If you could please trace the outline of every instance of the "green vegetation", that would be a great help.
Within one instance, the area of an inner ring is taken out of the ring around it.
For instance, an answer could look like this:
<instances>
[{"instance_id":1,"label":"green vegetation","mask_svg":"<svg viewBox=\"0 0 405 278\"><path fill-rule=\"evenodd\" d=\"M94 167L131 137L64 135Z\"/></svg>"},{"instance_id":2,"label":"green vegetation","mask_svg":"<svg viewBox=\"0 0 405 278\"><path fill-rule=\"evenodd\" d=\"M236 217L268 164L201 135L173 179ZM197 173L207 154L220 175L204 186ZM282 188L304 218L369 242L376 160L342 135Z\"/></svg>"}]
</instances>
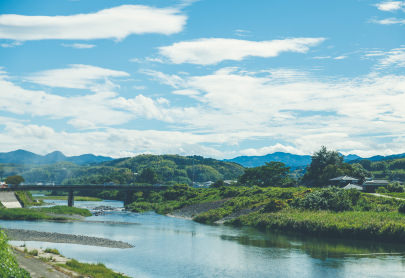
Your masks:
<instances>
[{"instance_id":1,"label":"green vegetation","mask_svg":"<svg viewBox=\"0 0 405 278\"><path fill-rule=\"evenodd\" d=\"M267 187L221 186L216 188L198 189L179 185L162 192L138 193L133 195L134 202L126 207L131 210L139 212L153 209L159 213L169 213L176 209L195 204L211 204L214 200L216 205L196 213L193 220L203 223L210 224L223 219L230 224L251 226L262 229L277 230L335 237L355 237L361 239L370 239L386 241L405 240L405 201L389 198L384 198L353 190L345 190L337 188L317 188L293 187L287 188Z\"/></svg>"},{"instance_id":2,"label":"green vegetation","mask_svg":"<svg viewBox=\"0 0 405 278\"><path fill-rule=\"evenodd\" d=\"M49 253L53 254L60 255L60 253L57 249L47 248L44 250L45 253Z\"/></svg>"},{"instance_id":3,"label":"green vegetation","mask_svg":"<svg viewBox=\"0 0 405 278\"><path fill-rule=\"evenodd\" d=\"M30 276L28 272L21 268L19 266L15 258L12 253L10 246L7 243L7 238L4 232L0 230L0 277L4 277L25 278L29 278Z\"/></svg>"},{"instance_id":4,"label":"green vegetation","mask_svg":"<svg viewBox=\"0 0 405 278\"><path fill-rule=\"evenodd\" d=\"M270 162L262 166L251 168L247 168L242 176L239 177L238 182L240 184L250 186L254 186L254 185L263 187L270 186L277 186L281 187L286 186L290 186L295 183L289 175L290 168L285 166L285 164L280 162Z\"/></svg>"},{"instance_id":5,"label":"green vegetation","mask_svg":"<svg viewBox=\"0 0 405 278\"><path fill-rule=\"evenodd\" d=\"M41 208L37 209L41 212L53 214L57 214L74 215L78 215L87 217L92 215L90 211L86 209L82 208L73 207L63 206L52 206L54 207Z\"/></svg>"},{"instance_id":6,"label":"green vegetation","mask_svg":"<svg viewBox=\"0 0 405 278\"><path fill-rule=\"evenodd\" d=\"M358 162L361 166L372 174L374 178L381 179L397 180L401 181L405 181L405 158L396 159L383 161L375 161L375 162L368 160L361 160Z\"/></svg>"},{"instance_id":7,"label":"green vegetation","mask_svg":"<svg viewBox=\"0 0 405 278\"><path fill-rule=\"evenodd\" d=\"M283 211L274 213L253 213L249 215L242 216L229 222L235 225L244 225L251 226L262 229L289 231L304 233L314 235L320 235L332 237L367 239L386 241L401 241L405 240L405 217L397 212L354 211L337 212L325 211L321 210L317 211L305 211L294 209L288 209Z\"/></svg>"},{"instance_id":8,"label":"green vegetation","mask_svg":"<svg viewBox=\"0 0 405 278\"><path fill-rule=\"evenodd\" d=\"M15 193L16 197L19 201L23 208L24 207L28 207L36 204L37 203L33 201L33 198L30 192L28 191L16 191Z\"/></svg>"},{"instance_id":9,"label":"green vegetation","mask_svg":"<svg viewBox=\"0 0 405 278\"><path fill-rule=\"evenodd\" d=\"M140 155L132 158L124 158L89 166L81 166L68 162L64 162L47 165L26 165L0 164L0 170L6 175L19 175L23 177L26 183L47 182L54 182L58 184L100 184L111 183L120 184L147 183L182 183L191 184L193 180L196 182L215 181L220 179L227 180L237 179L243 172L243 167L235 163L206 158L199 156L159 155Z\"/></svg>"},{"instance_id":10,"label":"green vegetation","mask_svg":"<svg viewBox=\"0 0 405 278\"><path fill-rule=\"evenodd\" d=\"M32 256L38 256L38 250L36 249L34 249L28 252L28 254Z\"/></svg>"},{"instance_id":11,"label":"green vegetation","mask_svg":"<svg viewBox=\"0 0 405 278\"><path fill-rule=\"evenodd\" d=\"M24 178L22 176L16 175L12 175L14 176L8 176L5 180L6 183L11 185L13 186L17 186L23 182L24 182Z\"/></svg>"},{"instance_id":12,"label":"green vegetation","mask_svg":"<svg viewBox=\"0 0 405 278\"><path fill-rule=\"evenodd\" d=\"M70 215L91 216L91 212L86 209L72 207L62 206L54 206L56 207L30 209L24 208L12 208L6 209L4 208L0 208L0 219L7 220L66 220L71 219L62 215Z\"/></svg>"},{"instance_id":13,"label":"green vegetation","mask_svg":"<svg viewBox=\"0 0 405 278\"><path fill-rule=\"evenodd\" d=\"M330 184L330 179L340 176L345 175L351 176L359 179L364 181L366 177L371 175L363 168L361 164L353 164L353 165L343 162L343 156L335 151L329 151L323 146L319 151L315 153L312 157L311 163L307 170L302 179L302 183L306 185L315 187L326 186Z\"/></svg>"},{"instance_id":14,"label":"green vegetation","mask_svg":"<svg viewBox=\"0 0 405 278\"><path fill-rule=\"evenodd\" d=\"M95 278L126 278L129 277L122 274L114 272L106 267L105 265L100 263L96 264L81 263L76 260L73 259L67 262L66 261L66 265L60 265L61 267L69 269L78 273L84 275Z\"/></svg>"},{"instance_id":15,"label":"green vegetation","mask_svg":"<svg viewBox=\"0 0 405 278\"><path fill-rule=\"evenodd\" d=\"M74 196L74 200L77 201L100 201L103 199L95 197L81 196ZM41 196L39 197L34 197L37 199L41 200L45 199L54 200L67 200L68 198L68 196Z\"/></svg>"}]
</instances>

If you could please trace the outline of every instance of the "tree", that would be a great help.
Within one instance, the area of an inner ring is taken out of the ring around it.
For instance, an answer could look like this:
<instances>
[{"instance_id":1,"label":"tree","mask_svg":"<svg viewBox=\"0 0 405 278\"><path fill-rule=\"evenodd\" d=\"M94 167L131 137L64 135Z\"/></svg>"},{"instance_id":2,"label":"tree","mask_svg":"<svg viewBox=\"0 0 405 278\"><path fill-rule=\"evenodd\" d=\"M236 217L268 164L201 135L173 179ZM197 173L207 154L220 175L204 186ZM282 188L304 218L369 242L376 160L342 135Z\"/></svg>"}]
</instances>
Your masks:
<instances>
[{"instance_id":1,"label":"tree","mask_svg":"<svg viewBox=\"0 0 405 278\"><path fill-rule=\"evenodd\" d=\"M148 183L152 184L156 183L158 179L157 176L156 172L151 168L147 167L149 168L144 168L141 172L137 178L137 181L143 183Z\"/></svg>"},{"instance_id":2,"label":"tree","mask_svg":"<svg viewBox=\"0 0 405 278\"><path fill-rule=\"evenodd\" d=\"M253 186L255 185L264 187L273 186L287 186L293 184L293 180L289 176L289 172L290 168L285 165L284 163L280 162L270 162L262 166L251 168L245 169L245 173L239 178L238 182L243 185Z\"/></svg>"},{"instance_id":3,"label":"tree","mask_svg":"<svg viewBox=\"0 0 405 278\"><path fill-rule=\"evenodd\" d=\"M364 181L365 177L369 176L368 171L363 168L361 164L355 164L351 165L343 162L343 156L336 151L330 151L323 145L320 150L313 155L312 158L311 163L307 169L301 181L306 185L311 186L326 186L330 184L329 180L338 176L346 175L351 176L360 180L360 182Z\"/></svg>"},{"instance_id":4,"label":"tree","mask_svg":"<svg viewBox=\"0 0 405 278\"><path fill-rule=\"evenodd\" d=\"M17 186L23 182L24 182L24 178L23 177L18 175L13 175L15 176L10 176L5 179L5 182L8 184L15 186Z\"/></svg>"}]
</instances>

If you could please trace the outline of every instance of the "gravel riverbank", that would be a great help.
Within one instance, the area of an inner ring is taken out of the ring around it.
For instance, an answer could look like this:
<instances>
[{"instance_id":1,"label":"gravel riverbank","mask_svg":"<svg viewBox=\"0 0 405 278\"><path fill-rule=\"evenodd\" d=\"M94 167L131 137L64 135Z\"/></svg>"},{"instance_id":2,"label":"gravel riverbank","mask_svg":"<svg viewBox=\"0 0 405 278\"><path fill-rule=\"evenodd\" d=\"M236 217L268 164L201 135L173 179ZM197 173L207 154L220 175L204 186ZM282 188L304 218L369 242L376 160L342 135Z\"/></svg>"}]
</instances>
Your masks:
<instances>
[{"instance_id":1,"label":"gravel riverbank","mask_svg":"<svg viewBox=\"0 0 405 278\"><path fill-rule=\"evenodd\" d=\"M10 240L25 241L38 241L60 243L67 243L85 245L98 246L112 248L130 248L135 247L127 243L120 241L111 240L104 238L84 236L82 235L75 235L58 233L50 232L43 232L31 230L15 229L3 229L7 235Z\"/></svg>"}]
</instances>

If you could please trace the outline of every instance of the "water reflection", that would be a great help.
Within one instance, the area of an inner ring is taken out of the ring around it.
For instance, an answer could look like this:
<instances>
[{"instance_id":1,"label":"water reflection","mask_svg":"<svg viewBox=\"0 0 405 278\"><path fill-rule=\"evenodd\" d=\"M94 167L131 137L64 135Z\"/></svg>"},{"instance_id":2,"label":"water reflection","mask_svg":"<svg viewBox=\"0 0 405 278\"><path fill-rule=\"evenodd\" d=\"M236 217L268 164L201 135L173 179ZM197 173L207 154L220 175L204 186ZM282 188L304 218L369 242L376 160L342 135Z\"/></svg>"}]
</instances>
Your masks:
<instances>
[{"instance_id":1,"label":"water reflection","mask_svg":"<svg viewBox=\"0 0 405 278\"><path fill-rule=\"evenodd\" d=\"M261 232L254 229L244 228L242 234L238 235L221 235L221 239L238 242L239 244L265 248L280 248L300 250L315 258L324 260L328 258L342 258L349 257L354 258L367 257L372 258L386 256L405 256L405 245L403 244L382 243L371 241L337 239L317 238L312 236L298 235L289 235L273 232Z\"/></svg>"}]
</instances>

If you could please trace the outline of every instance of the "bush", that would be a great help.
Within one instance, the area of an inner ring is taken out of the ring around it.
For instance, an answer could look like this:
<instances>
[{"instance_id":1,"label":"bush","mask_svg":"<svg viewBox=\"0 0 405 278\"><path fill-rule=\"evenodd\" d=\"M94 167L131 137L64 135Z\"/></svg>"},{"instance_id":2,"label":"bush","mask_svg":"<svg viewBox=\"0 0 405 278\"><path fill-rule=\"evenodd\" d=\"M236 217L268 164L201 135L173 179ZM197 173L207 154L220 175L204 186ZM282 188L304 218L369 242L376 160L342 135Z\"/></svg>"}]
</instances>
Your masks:
<instances>
[{"instance_id":1,"label":"bush","mask_svg":"<svg viewBox=\"0 0 405 278\"><path fill-rule=\"evenodd\" d=\"M0 277L4 277L25 278L29 278L30 276L28 272L18 266L18 264L14 256L13 256L9 246L7 243L7 238L4 232L0 230Z\"/></svg>"},{"instance_id":2,"label":"bush","mask_svg":"<svg viewBox=\"0 0 405 278\"><path fill-rule=\"evenodd\" d=\"M60 255L60 252L56 249L46 248L44 252L48 253L57 254L55 255Z\"/></svg>"},{"instance_id":3,"label":"bush","mask_svg":"<svg viewBox=\"0 0 405 278\"><path fill-rule=\"evenodd\" d=\"M390 192L397 192L399 193L404 192L404 186L403 186L397 182L392 183L388 184L387 189Z\"/></svg>"},{"instance_id":4,"label":"bush","mask_svg":"<svg viewBox=\"0 0 405 278\"><path fill-rule=\"evenodd\" d=\"M378 187L376 190L376 193L388 193L389 192L386 188L382 187Z\"/></svg>"},{"instance_id":5,"label":"bush","mask_svg":"<svg viewBox=\"0 0 405 278\"><path fill-rule=\"evenodd\" d=\"M262 211L265 212L276 212L281 210L286 207L287 207L287 205L284 201L276 199L272 199L264 206Z\"/></svg>"},{"instance_id":6,"label":"bush","mask_svg":"<svg viewBox=\"0 0 405 278\"><path fill-rule=\"evenodd\" d=\"M400 204L398 208L398 212L401 213L405 213L405 202L404 202Z\"/></svg>"},{"instance_id":7,"label":"bush","mask_svg":"<svg viewBox=\"0 0 405 278\"><path fill-rule=\"evenodd\" d=\"M321 210L342 211L351 210L352 201L349 194L346 190L333 187L318 190L311 193L306 194L303 198L296 198L292 203L293 207L314 210Z\"/></svg>"},{"instance_id":8,"label":"bush","mask_svg":"<svg viewBox=\"0 0 405 278\"><path fill-rule=\"evenodd\" d=\"M27 253L33 256L38 256L38 250L34 249L30 251Z\"/></svg>"}]
</instances>

